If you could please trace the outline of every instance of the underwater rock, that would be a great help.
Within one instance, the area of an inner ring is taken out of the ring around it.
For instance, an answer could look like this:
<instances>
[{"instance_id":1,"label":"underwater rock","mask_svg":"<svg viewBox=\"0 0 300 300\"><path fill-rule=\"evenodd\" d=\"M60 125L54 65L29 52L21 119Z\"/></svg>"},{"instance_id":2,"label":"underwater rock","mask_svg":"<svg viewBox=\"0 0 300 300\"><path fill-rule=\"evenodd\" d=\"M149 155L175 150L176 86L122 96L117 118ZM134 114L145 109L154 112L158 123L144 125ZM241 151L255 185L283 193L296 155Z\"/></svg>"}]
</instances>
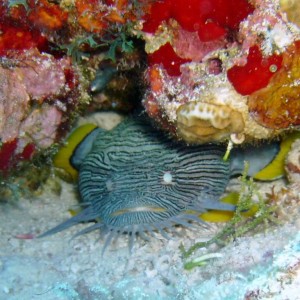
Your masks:
<instances>
[{"instance_id":1,"label":"underwater rock","mask_svg":"<svg viewBox=\"0 0 300 300\"><path fill-rule=\"evenodd\" d=\"M300 181L300 153L299 149L300 145L300 138L298 138L292 145L291 150L288 154L286 161L285 169L287 174L287 177L292 184L297 184L299 187Z\"/></svg>"},{"instance_id":2,"label":"underwater rock","mask_svg":"<svg viewBox=\"0 0 300 300\"><path fill-rule=\"evenodd\" d=\"M0 27L1 31L0 40L0 55L11 55L10 50L23 50L27 49L38 48L40 51L45 50L49 47L49 42L52 38L53 34L65 26L68 18L67 12L61 9L59 5L51 3L45 0L34 1L30 0L26 1L12 1L6 0L1 2L0 7Z\"/></svg>"},{"instance_id":3,"label":"underwater rock","mask_svg":"<svg viewBox=\"0 0 300 300\"><path fill-rule=\"evenodd\" d=\"M49 54L41 53L36 49L32 49L25 52L20 52L17 59L6 58L0 66L0 76L1 80L0 87L0 134L2 145L5 149L6 144L16 143L16 147L9 153L5 151L7 157L11 159L16 158L25 150L28 145L34 145L33 152L48 148L54 143L64 130L62 127L64 122L69 119L70 110L76 105L78 94L78 82L69 58L56 59ZM6 66L10 61L10 67ZM26 155L29 159L32 155Z\"/></svg>"},{"instance_id":4,"label":"underwater rock","mask_svg":"<svg viewBox=\"0 0 300 300\"><path fill-rule=\"evenodd\" d=\"M283 11L284 13L285 11L288 20L300 26L300 2L298 1L280 0L280 5Z\"/></svg>"},{"instance_id":5,"label":"underwater rock","mask_svg":"<svg viewBox=\"0 0 300 300\"><path fill-rule=\"evenodd\" d=\"M0 2L0 76L1 80L0 87L0 160L9 162L4 164L2 170L7 170L17 165L11 162L19 156L26 157L32 156L22 154L27 145L33 145L33 152L44 151L60 140L70 128L79 111L88 113L101 109L117 109L128 112L134 107L142 92L137 85L143 81L141 76L144 66L140 61L141 57L139 53L133 51L133 46L127 35L128 28L144 8L133 1L120 0L114 1L107 0L103 1L87 0L63 1L32 0L16 1L5 0ZM97 70L106 60L110 60L113 72L109 75L97 74ZM93 105L88 106L93 99Z\"/></svg>"},{"instance_id":6,"label":"underwater rock","mask_svg":"<svg viewBox=\"0 0 300 300\"><path fill-rule=\"evenodd\" d=\"M283 61L281 69L274 75L266 87L250 95L248 105L251 116L260 124L269 128L279 129L296 127L300 125L300 80L300 41L297 41L289 47L283 55Z\"/></svg>"},{"instance_id":7,"label":"underwater rock","mask_svg":"<svg viewBox=\"0 0 300 300\"><path fill-rule=\"evenodd\" d=\"M141 25L148 55L148 66L146 78L150 85L144 97L143 104L148 114L163 128L179 138L191 143L218 142L228 140L237 143L275 137L286 130L299 125L299 109L294 108L299 104L298 82L300 78L297 69L300 28L294 23L288 21L277 0L250 1L213 1L191 0L175 2L167 0L152 4Z\"/></svg>"}]
</instances>

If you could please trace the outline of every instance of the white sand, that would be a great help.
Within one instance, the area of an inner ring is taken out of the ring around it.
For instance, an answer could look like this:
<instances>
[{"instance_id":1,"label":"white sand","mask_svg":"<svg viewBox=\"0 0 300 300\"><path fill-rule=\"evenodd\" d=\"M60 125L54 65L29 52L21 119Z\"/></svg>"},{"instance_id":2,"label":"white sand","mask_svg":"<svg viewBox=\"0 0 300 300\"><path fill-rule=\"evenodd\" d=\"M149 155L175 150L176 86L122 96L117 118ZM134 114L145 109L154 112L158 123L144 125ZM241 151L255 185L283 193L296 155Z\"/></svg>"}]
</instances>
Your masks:
<instances>
[{"instance_id":1,"label":"white sand","mask_svg":"<svg viewBox=\"0 0 300 300\"><path fill-rule=\"evenodd\" d=\"M71 235L85 226L79 225L71 229L46 238L26 240L15 238L19 234L43 232L69 217L67 210L77 203L72 186L64 185L61 197L57 197L50 193L45 193L40 199L21 199L17 208L6 204L0 213L1 226L0 255L0 299L29 299L138 299L268 299L299 299L300 269L300 246L299 223L292 220L282 225L269 228L266 232L250 237L241 238L217 252L223 256L210 262L206 266L187 271L183 269L181 254L178 248L181 243L188 246L201 239L211 236L214 232L213 227L210 231L197 227L195 231L179 229L180 236L171 240L151 239L150 243L140 240L135 243L134 253L129 256L126 236L120 238L108 248L103 257L101 255L103 241L99 239L99 233L95 232L82 236L70 241ZM245 298L246 293L258 293L257 297ZM217 251L212 246L209 252ZM198 251L196 256L200 256L202 252Z\"/></svg>"}]
</instances>

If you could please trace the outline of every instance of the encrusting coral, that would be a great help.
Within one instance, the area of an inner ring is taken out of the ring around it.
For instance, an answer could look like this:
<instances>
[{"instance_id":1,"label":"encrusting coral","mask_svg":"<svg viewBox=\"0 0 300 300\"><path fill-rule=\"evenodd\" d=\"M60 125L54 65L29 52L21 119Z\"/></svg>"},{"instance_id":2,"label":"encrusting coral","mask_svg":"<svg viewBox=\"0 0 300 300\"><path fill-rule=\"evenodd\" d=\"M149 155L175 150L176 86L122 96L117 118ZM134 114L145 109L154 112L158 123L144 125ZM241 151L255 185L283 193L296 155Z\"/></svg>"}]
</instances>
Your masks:
<instances>
[{"instance_id":1,"label":"encrusting coral","mask_svg":"<svg viewBox=\"0 0 300 300\"><path fill-rule=\"evenodd\" d=\"M15 143L16 145L15 151L6 154L5 145L0 150L1 155L7 155L9 159L1 159L0 169L3 171L10 168L10 160L18 154L22 154L31 144L32 155L37 149L45 149L52 145L56 139L58 130L61 124L67 120L63 115L70 112L70 109L76 105L78 94L76 79L73 69L68 58L54 59L52 55L42 54L36 50L32 50L25 53L20 53L18 57L18 64L10 68L0 67L1 84L0 85L0 106L1 120L0 129L1 141L3 145Z\"/></svg>"},{"instance_id":2,"label":"encrusting coral","mask_svg":"<svg viewBox=\"0 0 300 300\"><path fill-rule=\"evenodd\" d=\"M136 106L134 99L138 99L144 91L142 87L142 72L146 66L145 78L149 86L144 96L143 104L149 116L168 132L189 143L217 142L230 140L234 143L272 138L299 125L298 102L299 77L298 66L300 29L291 17L284 1L270 0L206 1L202 0L172 1L132 1L124 0L112 1L78 0L55 3L45 0L36 1L30 0L19 1L7 0L0 3L0 53L1 77L6 78L1 84L1 139L0 170L7 170L11 168L7 162L13 160L19 156L30 157L40 149L45 149L61 139L69 129L77 113L83 108L87 112L103 109L115 109L128 112ZM140 40L144 40L148 66L145 65L143 52L133 47L144 48ZM13 93L5 95L11 81L15 84ZM48 122L49 127L45 132L44 119ZM26 153L21 153L27 147Z\"/></svg>"},{"instance_id":3,"label":"encrusting coral","mask_svg":"<svg viewBox=\"0 0 300 300\"><path fill-rule=\"evenodd\" d=\"M61 141L72 126L76 118L84 109L86 113L101 109L113 109L127 111L132 110L136 101L131 98L138 98L139 92L137 88L138 83L136 79L143 67L139 62L140 58L139 52L134 50L133 42L128 39L127 28L134 21L139 10L133 3L126 1L105 1L83 0L53 2L46 0L20 0L22 1L6 0L0 2L0 139L0 176L6 177L12 171L16 171L23 161L30 160L35 156ZM92 89L92 83L101 80L106 75L96 76L98 69L107 69L107 65L116 71L100 90ZM93 105L87 106L94 100Z\"/></svg>"},{"instance_id":4,"label":"encrusting coral","mask_svg":"<svg viewBox=\"0 0 300 300\"><path fill-rule=\"evenodd\" d=\"M147 77L150 87L144 98L144 106L149 115L153 118L166 130L189 143L221 142L228 139L235 143L271 138L298 125L300 120L298 110L299 96L299 83L298 64L300 32L298 25L287 19L277 0L253 1L212 1L192 0L172 2L167 0L152 4L140 25L145 40L149 66L147 72Z\"/></svg>"}]
</instances>

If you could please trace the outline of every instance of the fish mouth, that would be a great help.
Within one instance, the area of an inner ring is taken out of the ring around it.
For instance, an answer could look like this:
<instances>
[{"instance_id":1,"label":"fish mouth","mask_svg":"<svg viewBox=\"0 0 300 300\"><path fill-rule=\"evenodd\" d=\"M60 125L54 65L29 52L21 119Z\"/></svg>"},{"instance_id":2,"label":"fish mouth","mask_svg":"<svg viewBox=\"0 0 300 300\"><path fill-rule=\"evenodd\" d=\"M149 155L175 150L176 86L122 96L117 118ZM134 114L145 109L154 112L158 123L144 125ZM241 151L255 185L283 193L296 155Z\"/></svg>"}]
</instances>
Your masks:
<instances>
[{"instance_id":1,"label":"fish mouth","mask_svg":"<svg viewBox=\"0 0 300 300\"><path fill-rule=\"evenodd\" d=\"M138 207L127 208L121 209L116 211L111 214L111 217L121 216L125 214L127 214L139 212L163 212L167 211L167 209L162 207L141 206L140 206Z\"/></svg>"}]
</instances>

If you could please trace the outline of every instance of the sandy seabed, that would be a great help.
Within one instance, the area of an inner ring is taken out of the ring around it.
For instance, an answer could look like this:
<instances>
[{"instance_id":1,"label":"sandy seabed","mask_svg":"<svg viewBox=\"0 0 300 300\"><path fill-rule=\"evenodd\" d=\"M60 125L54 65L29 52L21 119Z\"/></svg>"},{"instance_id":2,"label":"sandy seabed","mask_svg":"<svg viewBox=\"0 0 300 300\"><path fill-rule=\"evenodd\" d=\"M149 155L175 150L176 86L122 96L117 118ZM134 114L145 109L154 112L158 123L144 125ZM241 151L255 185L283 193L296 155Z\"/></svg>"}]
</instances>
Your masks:
<instances>
[{"instance_id":1,"label":"sandy seabed","mask_svg":"<svg viewBox=\"0 0 300 300\"><path fill-rule=\"evenodd\" d=\"M269 226L264 232L238 239L222 249L211 248L208 252L218 252L218 258L209 261L207 265L189 271L183 270L183 263L179 247L182 242L187 247L195 243L212 237L219 230L214 224L209 230L196 225L194 230L178 228L178 234L171 239L153 238L148 242L139 239L135 244L133 253L129 254L126 236L122 236L110 245L102 257L103 240L99 240L99 232L93 232L71 240L72 235L87 225L78 225L73 228L49 237L38 239L21 239L16 237L22 234L43 232L70 217L68 210L78 204L74 186L65 183L60 198L48 191L36 199L21 199L17 205L7 204L1 207L0 218L1 225L0 232L0 299L28 300L33 299L53 300L58 299L133 299L279 299L300 300L300 221L294 218L279 225ZM195 255L200 256L205 252L198 251Z\"/></svg>"},{"instance_id":2,"label":"sandy seabed","mask_svg":"<svg viewBox=\"0 0 300 300\"><path fill-rule=\"evenodd\" d=\"M184 270L182 256L178 246L182 244L187 248L197 242L208 240L221 230L220 226L212 225L208 229L195 224L194 229L177 228L177 234L167 240L158 235L148 241L139 239L134 243L133 253L129 255L127 235L122 236L112 243L102 256L103 241L97 231L71 239L74 234L88 225L81 224L52 236L39 239L22 239L28 234L36 235L46 231L70 217L69 209L78 208L78 197L75 186L62 182L62 194L58 196L47 190L39 197L31 199L21 199L15 204L2 204L0 210L0 300L106 300L110 299L123 300L171 300L180 299L184 300L201 299L210 300L261 299L300 300L300 213L299 198L300 184L291 185L295 199L291 201L293 208L285 210L279 224L268 224L259 231L237 239L223 248L212 246L208 249L197 250L193 259L208 253L215 253L215 259L209 260L206 265L189 271ZM260 187L264 191L270 192L271 186L279 186L283 183L279 181ZM233 187L236 183L230 183Z\"/></svg>"}]
</instances>

